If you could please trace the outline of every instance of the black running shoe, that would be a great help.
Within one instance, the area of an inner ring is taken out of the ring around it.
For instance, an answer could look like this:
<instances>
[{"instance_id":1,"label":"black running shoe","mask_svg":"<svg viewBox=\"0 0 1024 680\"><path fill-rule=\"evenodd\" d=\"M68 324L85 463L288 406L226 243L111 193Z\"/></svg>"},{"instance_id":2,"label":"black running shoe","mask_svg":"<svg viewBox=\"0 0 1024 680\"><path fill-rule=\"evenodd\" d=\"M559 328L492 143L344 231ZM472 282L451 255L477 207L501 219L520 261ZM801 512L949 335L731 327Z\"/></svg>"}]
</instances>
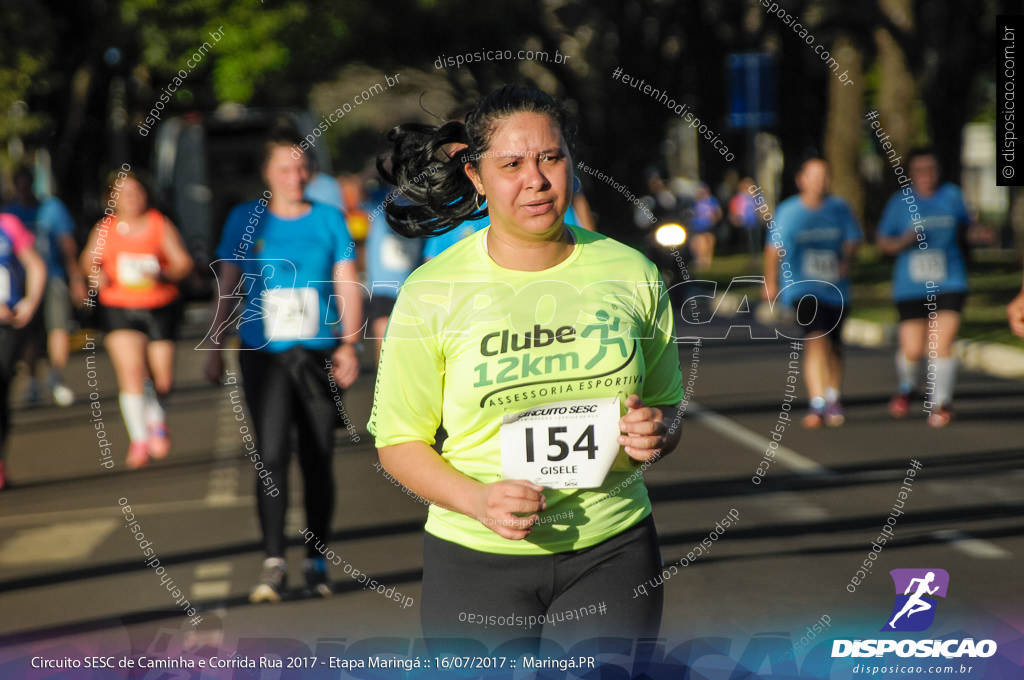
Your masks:
<instances>
[{"instance_id":1,"label":"black running shoe","mask_svg":"<svg viewBox=\"0 0 1024 680\"><path fill-rule=\"evenodd\" d=\"M308 590L315 596L324 597L330 597L334 594L329 581L326 558L307 558L303 564L303 569Z\"/></svg>"}]
</instances>

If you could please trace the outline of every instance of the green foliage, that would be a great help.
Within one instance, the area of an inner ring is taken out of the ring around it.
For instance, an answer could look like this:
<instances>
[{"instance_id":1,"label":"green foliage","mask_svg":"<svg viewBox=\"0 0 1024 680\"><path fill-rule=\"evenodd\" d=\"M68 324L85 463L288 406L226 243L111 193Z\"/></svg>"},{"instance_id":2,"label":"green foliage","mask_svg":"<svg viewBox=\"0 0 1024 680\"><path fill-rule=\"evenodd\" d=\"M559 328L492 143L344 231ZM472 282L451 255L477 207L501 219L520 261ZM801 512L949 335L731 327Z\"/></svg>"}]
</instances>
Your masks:
<instances>
[{"instance_id":1,"label":"green foliage","mask_svg":"<svg viewBox=\"0 0 1024 680\"><path fill-rule=\"evenodd\" d=\"M263 5L254 1L234 2L223 0L187 0L169 5L152 0L122 0L121 18L127 28L140 37L140 63L152 71L154 84L169 79L180 69L190 71L187 63L205 43L211 44L208 53L190 74L188 89L209 84L217 103L228 102L249 103L274 74L285 73L302 68L291 59L292 43L300 32L295 29L311 24L312 18L309 6L297 0ZM329 25L337 30L338 25L332 21ZM218 32L222 33L218 42L215 38Z\"/></svg>"},{"instance_id":2,"label":"green foliage","mask_svg":"<svg viewBox=\"0 0 1024 680\"><path fill-rule=\"evenodd\" d=\"M0 143L16 136L27 136L40 129L48 123L49 117L43 113L30 112L18 102L25 102L34 90L45 89L49 83L49 70L52 66L54 42L49 18L42 4L32 2L5 2L0 5L0 72Z\"/></svg>"}]
</instances>

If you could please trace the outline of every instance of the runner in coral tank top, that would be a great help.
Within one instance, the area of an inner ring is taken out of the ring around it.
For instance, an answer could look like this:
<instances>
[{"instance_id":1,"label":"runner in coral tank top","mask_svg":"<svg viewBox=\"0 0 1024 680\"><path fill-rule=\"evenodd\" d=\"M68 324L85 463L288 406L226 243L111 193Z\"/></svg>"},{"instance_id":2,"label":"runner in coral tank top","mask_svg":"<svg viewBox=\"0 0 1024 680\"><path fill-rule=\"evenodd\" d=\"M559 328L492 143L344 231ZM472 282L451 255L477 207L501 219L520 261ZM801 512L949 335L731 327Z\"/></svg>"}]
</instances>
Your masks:
<instances>
[{"instance_id":1,"label":"runner in coral tank top","mask_svg":"<svg viewBox=\"0 0 1024 680\"><path fill-rule=\"evenodd\" d=\"M164 307L175 301L179 294L177 285L159 276L160 271L167 268L168 261L162 247L168 228L173 229L166 217L156 209L150 209L143 215L144 225L140 231L133 231L127 222L117 222L114 229L109 230L101 268L109 284L99 290L99 302L106 307L115 307L131 309L154 309Z\"/></svg>"},{"instance_id":2,"label":"runner in coral tank top","mask_svg":"<svg viewBox=\"0 0 1024 680\"><path fill-rule=\"evenodd\" d=\"M191 271L193 264L177 230L168 218L148 205L146 188L132 172L123 170L111 178L106 214L94 227L81 257L81 267L92 276L91 285L98 286L101 325L106 334L105 343L117 375L120 405L131 443L125 463L133 469L147 464L150 458L163 459L169 454L170 444L163 402L172 386L175 341L179 322L178 283Z\"/></svg>"}]
</instances>

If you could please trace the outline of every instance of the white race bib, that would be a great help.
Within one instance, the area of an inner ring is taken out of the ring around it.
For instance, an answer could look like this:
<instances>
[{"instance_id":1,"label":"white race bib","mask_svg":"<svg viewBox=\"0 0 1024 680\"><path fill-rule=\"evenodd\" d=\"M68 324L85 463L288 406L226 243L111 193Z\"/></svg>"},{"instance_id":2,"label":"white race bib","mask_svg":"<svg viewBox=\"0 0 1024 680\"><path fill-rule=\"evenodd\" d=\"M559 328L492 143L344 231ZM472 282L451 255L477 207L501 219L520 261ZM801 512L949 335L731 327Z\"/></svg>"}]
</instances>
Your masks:
<instances>
[{"instance_id":1,"label":"white race bib","mask_svg":"<svg viewBox=\"0 0 1024 680\"><path fill-rule=\"evenodd\" d=\"M7 304L11 304L11 295L12 291L11 280L11 273L6 267L0 266L0 302Z\"/></svg>"},{"instance_id":2,"label":"white race bib","mask_svg":"<svg viewBox=\"0 0 1024 680\"><path fill-rule=\"evenodd\" d=\"M133 288L142 288L150 286L159 274L160 270L158 258L153 254L132 253L122 252L117 255L116 269L118 283L123 286Z\"/></svg>"},{"instance_id":3,"label":"white race bib","mask_svg":"<svg viewBox=\"0 0 1024 680\"><path fill-rule=\"evenodd\" d=\"M839 281L839 262L837 254L833 251L819 250L806 250L803 255L803 275L806 280L815 280L833 283Z\"/></svg>"},{"instance_id":4,"label":"white race bib","mask_svg":"<svg viewBox=\"0 0 1024 680\"><path fill-rule=\"evenodd\" d=\"M505 479L522 479L550 488L595 488L602 484L620 449L618 422L622 414L621 400L617 397L562 401L535 407L519 413L506 415L500 428L501 444L502 474Z\"/></svg>"},{"instance_id":5,"label":"white race bib","mask_svg":"<svg viewBox=\"0 0 1024 680\"><path fill-rule=\"evenodd\" d=\"M413 263L409 253L403 248L401 243L397 242L397 237L393 238L389 237L382 242L381 255L382 263L385 269L392 270L409 270L413 268Z\"/></svg>"},{"instance_id":6,"label":"white race bib","mask_svg":"<svg viewBox=\"0 0 1024 680\"><path fill-rule=\"evenodd\" d=\"M918 250L909 254L909 272L911 280L917 283L933 282L938 283L945 281L947 274L945 253L938 251L933 252Z\"/></svg>"},{"instance_id":7,"label":"white race bib","mask_svg":"<svg viewBox=\"0 0 1024 680\"><path fill-rule=\"evenodd\" d=\"M318 337L320 316L320 300L316 289L309 287L302 288L279 288L265 291L261 297L264 313L264 334L268 341L283 340L308 339Z\"/></svg>"}]
</instances>

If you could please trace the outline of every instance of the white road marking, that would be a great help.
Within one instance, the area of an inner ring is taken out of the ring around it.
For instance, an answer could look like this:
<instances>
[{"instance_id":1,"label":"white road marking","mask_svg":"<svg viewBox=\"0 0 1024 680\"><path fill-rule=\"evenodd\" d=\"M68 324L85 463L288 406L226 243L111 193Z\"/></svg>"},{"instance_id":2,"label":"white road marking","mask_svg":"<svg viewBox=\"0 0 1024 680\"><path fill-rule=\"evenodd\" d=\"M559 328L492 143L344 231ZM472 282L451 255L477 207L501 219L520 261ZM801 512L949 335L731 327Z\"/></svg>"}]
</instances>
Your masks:
<instances>
[{"instance_id":1,"label":"white road marking","mask_svg":"<svg viewBox=\"0 0 1024 680\"><path fill-rule=\"evenodd\" d=\"M239 468L240 453L243 446L240 424L249 425L248 412L243 407L244 421L238 421L234 415L229 393L234 390L242 391L238 382L230 386L220 387L219 406L217 410L217 418L213 462L205 501L209 507L224 507L231 506L237 497L240 479ZM233 352L226 360L226 369L232 372L232 377L239 376L240 371Z\"/></svg>"},{"instance_id":2,"label":"white road marking","mask_svg":"<svg viewBox=\"0 0 1024 680\"><path fill-rule=\"evenodd\" d=\"M196 565L193 574L193 581L190 591L190 597L195 600L200 601L223 600L229 596L231 588L231 577L233 570L233 563L226 561L204 562Z\"/></svg>"},{"instance_id":3,"label":"white road marking","mask_svg":"<svg viewBox=\"0 0 1024 680\"><path fill-rule=\"evenodd\" d=\"M1021 486L1014 484L1004 486L991 484L990 480L982 479L960 479L955 482L945 482L937 481L931 483L931 488L938 493L967 501L973 501L991 504L995 501L1000 501L1007 505L1021 502L1024 497ZM1007 476L1014 476L1012 472Z\"/></svg>"},{"instance_id":4,"label":"white road marking","mask_svg":"<svg viewBox=\"0 0 1024 680\"><path fill-rule=\"evenodd\" d=\"M65 513L65 521L47 526L21 530L5 542L0 549L0 565L15 566L51 562L68 562L87 558L118 526L118 519L103 519L73 522L67 522Z\"/></svg>"},{"instance_id":5,"label":"white road marking","mask_svg":"<svg viewBox=\"0 0 1024 680\"><path fill-rule=\"evenodd\" d=\"M980 539L958 530L940 530L932 532L932 536L950 543L953 548L968 556L979 559L1004 559L1012 557L1012 553L1004 549L996 544L984 539Z\"/></svg>"},{"instance_id":6,"label":"white road marking","mask_svg":"<svg viewBox=\"0 0 1024 680\"><path fill-rule=\"evenodd\" d=\"M231 580L218 580L216 581L210 581L196 582L192 584L190 592L190 597L197 601L205 601L225 598L230 594Z\"/></svg>"},{"instance_id":7,"label":"white road marking","mask_svg":"<svg viewBox=\"0 0 1024 680\"><path fill-rule=\"evenodd\" d=\"M216 579L229 577L233 570L233 566L230 562L223 561L219 562L207 562L197 565L194 575L197 580Z\"/></svg>"},{"instance_id":8,"label":"white road marking","mask_svg":"<svg viewBox=\"0 0 1024 680\"><path fill-rule=\"evenodd\" d=\"M70 512L80 519L109 517L113 514L121 516L115 509L112 513L111 506L57 511L16 514L0 516L0 528L30 524L39 524L60 521L66 521ZM209 503L204 499L187 500L153 503L133 504L132 507L136 514L168 514L209 509ZM229 507L252 507L253 499L249 497L234 499Z\"/></svg>"},{"instance_id":9,"label":"white road marking","mask_svg":"<svg viewBox=\"0 0 1024 680\"><path fill-rule=\"evenodd\" d=\"M802 522L810 522L823 520L829 517L829 513L826 509L815 503L807 500L798 494L790 492L781 492L770 495L770 501L766 505L765 511L775 514L784 520Z\"/></svg>"},{"instance_id":10,"label":"white road marking","mask_svg":"<svg viewBox=\"0 0 1024 680\"><path fill-rule=\"evenodd\" d=\"M753 450L761 457L768 450L771 440L746 428L733 419L723 416L701 406L692 401L689 406L689 411L698 421L718 433ZM780 444L774 451L774 461L780 465L800 474L817 476L834 475L831 470L791 449Z\"/></svg>"}]
</instances>

